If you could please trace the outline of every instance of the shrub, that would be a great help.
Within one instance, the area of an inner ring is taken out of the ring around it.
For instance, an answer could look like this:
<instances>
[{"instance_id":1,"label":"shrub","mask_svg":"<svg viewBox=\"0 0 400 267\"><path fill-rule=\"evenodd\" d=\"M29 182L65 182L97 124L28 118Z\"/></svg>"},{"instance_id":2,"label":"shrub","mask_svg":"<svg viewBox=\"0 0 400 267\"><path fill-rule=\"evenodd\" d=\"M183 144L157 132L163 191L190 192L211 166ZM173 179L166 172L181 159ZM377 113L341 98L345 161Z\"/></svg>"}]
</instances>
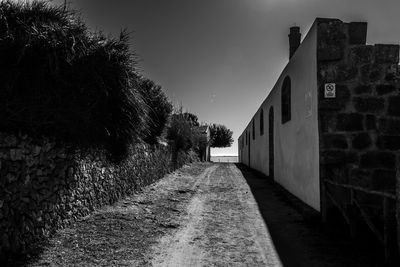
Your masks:
<instances>
[{"instance_id":1,"label":"shrub","mask_svg":"<svg viewBox=\"0 0 400 267\"><path fill-rule=\"evenodd\" d=\"M146 143L153 145L158 143L158 139L162 134L170 116L172 111L172 105L169 101L165 94L162 90L161 86L157 85L152 81L148 79L144 78L139 78L139 88L143 98L149 109L148 116L147 126L143 134L143 138Z\"/></svg>"},{"instance_id":2,"label":"shrub","mask_svg":"<svg viewBox=\"0 0 400 267\"><path fill-rule=\"evenodd\" d=\"M181 112L177 112L179 113L174 113L171 117L170 123L167 132L167 138L171 147L177 151L188 151L193 145L193 131L192 127L190 123Z\"/></svg>"},{"instance_id":3,"label":"shrub","mask_svg":"<svg viewBox=\"0 0 400 267\"><path fill-rule=\"evenodd\" d=\"M147 116L146 106L136 86L135 57L129 50L128 35L123 31L119 38L109 38L100 33L91 33L74 12L65 10L64 7L54 7L44 2L21 2L1 1L0 6L0 70L0 131L22 131L35 135L52 136L84 146L106 147L110 152L115 160L124 156L130 143L134 142L141 132Z\"/></svg>"}]
</instances>

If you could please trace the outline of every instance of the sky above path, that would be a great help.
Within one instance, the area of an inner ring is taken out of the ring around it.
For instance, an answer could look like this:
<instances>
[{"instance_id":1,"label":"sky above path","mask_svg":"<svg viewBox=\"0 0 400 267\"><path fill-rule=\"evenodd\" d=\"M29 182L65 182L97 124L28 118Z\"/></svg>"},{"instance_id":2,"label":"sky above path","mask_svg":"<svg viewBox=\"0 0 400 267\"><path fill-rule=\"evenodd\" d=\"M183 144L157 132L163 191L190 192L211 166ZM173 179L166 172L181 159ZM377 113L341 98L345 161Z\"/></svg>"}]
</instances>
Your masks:
<instances>
[{"instance_id":1,"label":"sky above path","mask_svg":"<svg viewBox=\"0 0 400 267\"><path fill-rule=\"evenodd\" d=\"M288 60L288 40L289 26L300 26L303 38L316 17L338 18L346 22L355 21L368 21L368 43L389 43L400 44L400 0L111 0L68 0L70 7L79 10L89 27L116 36L125 28L132 33L132 48L140 57L139 68L141 73L161 85L173 103L197 115L202 122L224 124L234 132L234 143L232 147L221 149L212 149L212 155L237 155L237 139L273 86ZM65 0L53 0L57 4L62 4Z\"/></svg>"}]
</instances>

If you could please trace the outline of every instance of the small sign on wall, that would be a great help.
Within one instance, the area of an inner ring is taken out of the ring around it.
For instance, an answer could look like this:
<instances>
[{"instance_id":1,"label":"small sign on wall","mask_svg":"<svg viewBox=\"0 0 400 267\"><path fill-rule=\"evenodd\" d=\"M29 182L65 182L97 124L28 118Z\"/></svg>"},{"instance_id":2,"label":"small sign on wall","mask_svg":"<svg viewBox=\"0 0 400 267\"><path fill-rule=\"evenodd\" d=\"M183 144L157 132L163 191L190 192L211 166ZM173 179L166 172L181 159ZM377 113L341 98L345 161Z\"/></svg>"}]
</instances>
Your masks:
<instances>
[{"instance_id":1,"label":"small sign on wall","mask_svg":"<svg viewBox=\"0 0 400 267\"><path fill-rule=\"evenodd\" d=\"M327 83L325 84L324 97L327 98L336 98L336 84L334 83Z\"/></svg>"}]
</instances>

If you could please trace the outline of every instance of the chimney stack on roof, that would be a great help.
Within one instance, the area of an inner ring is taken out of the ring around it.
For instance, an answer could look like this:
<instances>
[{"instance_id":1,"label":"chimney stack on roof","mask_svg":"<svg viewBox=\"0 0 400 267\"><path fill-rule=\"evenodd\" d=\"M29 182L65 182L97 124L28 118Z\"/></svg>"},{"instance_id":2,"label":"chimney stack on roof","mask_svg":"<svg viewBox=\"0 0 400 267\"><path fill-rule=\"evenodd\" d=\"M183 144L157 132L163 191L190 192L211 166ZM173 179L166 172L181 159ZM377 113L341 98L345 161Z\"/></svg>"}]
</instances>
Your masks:
<instances>
[{"instance_id":1,"label":"chimney stack on roof","mask_svg":"<svg viewBox=\"0 0 400 267\"><path fill-rule=\"evenodd\" d=\"M289 45L290 49L289 59L293 56L295 52L300 45L301 35L300 31L300 27L296 26L292 26L294 27L290 27L289 41Z\"/></svg>"}]
</instances>

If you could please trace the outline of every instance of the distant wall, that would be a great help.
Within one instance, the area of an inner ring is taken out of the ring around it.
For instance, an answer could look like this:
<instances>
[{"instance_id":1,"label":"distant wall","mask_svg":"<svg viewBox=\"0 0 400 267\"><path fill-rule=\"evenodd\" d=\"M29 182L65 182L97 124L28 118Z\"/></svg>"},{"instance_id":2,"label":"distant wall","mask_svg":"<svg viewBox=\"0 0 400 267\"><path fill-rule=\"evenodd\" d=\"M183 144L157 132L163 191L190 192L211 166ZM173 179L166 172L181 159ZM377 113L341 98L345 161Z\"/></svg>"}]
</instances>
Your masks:
<instances>
[{"instance_id":1,"label":"distant wall","mask_svg":"<svg viewBox=\"0 0 400 267\"><path fill-rule=\"evenodd\" d=\"M170 151L165 147L152 148L142 144L138 145L132 149L130 157L120 164L114 165L108 162L100 151L91 151L82 155L74 151L68 150L67 146L48 139L35 140L25 135L13 135L0 133L0 258L13 254L26 253L36 241L50 236L56 229L65 227L77 218L88 214L96 208L116 201L120 198L162 177L168 172L172 170ZM177 157L179 166L196 159L194 155L181 154Z\"/></svg>"},{"instance_id":2,"label":"distant wall","mask_svg":"<svg viewBox=\"0 0 400 267\"><path fill-rule=\"evenodd\" d=\"M229 163L227 162L233 163L237 163L238 161L238 156L211 156L211 162L218 162Z\"/></svg>"},{"instance_id":3,"label":"distant wall","mask_svg":"<svg viewBox=\"0 0 400 267\"><path fill-rule=\"evenodd\" d=\"M269 111L272 106L274 110L274 177L276 181L316 210L320 210L319 177L319 153L317 111L317 82L316 47L317 39L316 27L312 26L307 35L285 68L268 96L254 116L239 139L239 156L241 162L269 176L269 165L270 161L269 152ZM281 95L283 82L286 76L291 78L291 119L282 124L281 109ZM263 110L264 132L261 136L260 125L261 108ZM253 119L255 123L255 137L253 141ZM248 134L246 145L246 130ZM249 148L250 150L250 163L249 160Z\"/></svg>"}]
</instances>

